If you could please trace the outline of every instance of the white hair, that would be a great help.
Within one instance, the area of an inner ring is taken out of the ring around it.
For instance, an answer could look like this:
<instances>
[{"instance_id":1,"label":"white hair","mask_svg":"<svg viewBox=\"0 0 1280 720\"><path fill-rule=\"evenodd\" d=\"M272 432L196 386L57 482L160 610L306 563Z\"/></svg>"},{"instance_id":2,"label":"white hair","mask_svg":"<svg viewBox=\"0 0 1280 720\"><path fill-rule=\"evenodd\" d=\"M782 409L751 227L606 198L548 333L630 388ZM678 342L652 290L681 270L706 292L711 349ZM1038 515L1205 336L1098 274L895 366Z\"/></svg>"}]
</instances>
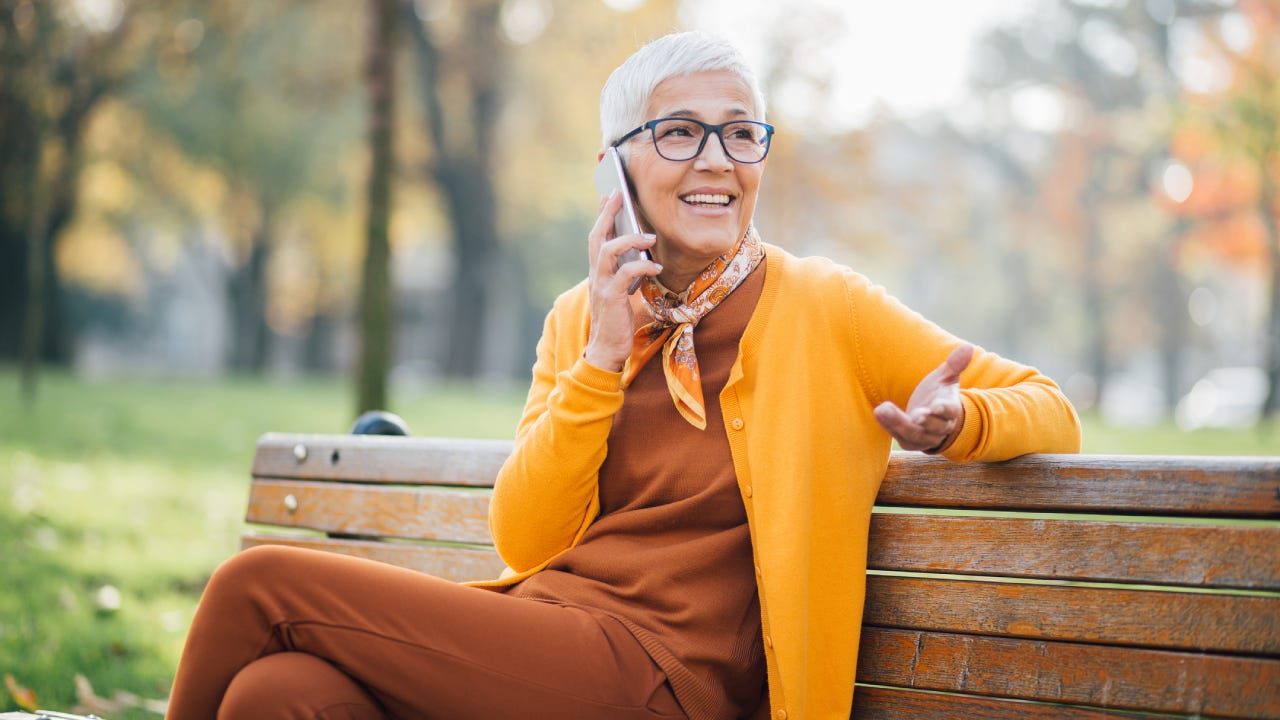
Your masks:
<instances>
[{"instance_id":1,"label":"white hair","mask_svg":"<svg viewBox=\"0 0 1280 720\"><path fill-rule=\"evenodd\" d=\"M740 51L729 42L700 31L690 31L665 35L644 45L613 71L601 91L600 112L603 146L607 147L648 119L644 115L650 95L661 82L672 77L707 71L726 70L735 74L745 83L752 95L756 120L765 121L765 102L756 77Z\"/></svg>"}]
</instances>

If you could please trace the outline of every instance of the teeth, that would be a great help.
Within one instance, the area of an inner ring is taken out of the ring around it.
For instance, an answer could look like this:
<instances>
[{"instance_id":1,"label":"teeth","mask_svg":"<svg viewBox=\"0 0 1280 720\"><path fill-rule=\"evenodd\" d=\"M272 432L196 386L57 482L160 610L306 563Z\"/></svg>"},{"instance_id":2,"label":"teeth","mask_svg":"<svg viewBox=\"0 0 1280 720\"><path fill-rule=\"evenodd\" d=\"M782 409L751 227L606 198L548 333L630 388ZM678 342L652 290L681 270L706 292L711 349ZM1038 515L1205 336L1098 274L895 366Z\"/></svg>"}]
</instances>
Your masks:
<instances>
[{"instance_id":1,"label":"teeth","mask_svg":"<svg viewBox=\"0 0 1280 720\"><path fill-rule=\"evenodd\" d=\"M683 201L694 204L727 205L730 201L730 196L726 194L692 194L681 197Z\"/></svg>"}]
</instances>

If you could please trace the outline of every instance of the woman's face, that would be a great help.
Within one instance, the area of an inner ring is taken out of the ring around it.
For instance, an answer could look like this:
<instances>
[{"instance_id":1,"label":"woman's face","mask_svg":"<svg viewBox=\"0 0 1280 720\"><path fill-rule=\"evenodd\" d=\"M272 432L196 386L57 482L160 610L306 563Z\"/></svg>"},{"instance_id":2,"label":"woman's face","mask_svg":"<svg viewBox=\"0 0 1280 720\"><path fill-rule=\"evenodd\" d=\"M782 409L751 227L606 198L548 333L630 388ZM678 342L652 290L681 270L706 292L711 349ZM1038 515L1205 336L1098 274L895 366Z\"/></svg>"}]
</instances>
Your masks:
<instances>
[{"instance_id":1,"label":"woman's face","mask_svg":"<svg viewBox=\"0 0 1280 720\"><path fill-rule=\"evenodd\" d=\"M730 160L717 136L709 136L700 155L688 161L675 162L662 158L655 150L651 132L645 131L629 141L627 169L635 190L640 219L646 231L656 233L655 260L664 266L663 279L684 282L687 276L697 273L718 256L728 251L745 233L752 219L765 162L744 165ZM713 125L734 120L756 120L752 95L745 83L733 72L720 70L672 77L661 82L651 94L646 109L646 120L667 117L690 117ZM684 290L669 284L673 290Z\"/></svg>"}]
</instances>

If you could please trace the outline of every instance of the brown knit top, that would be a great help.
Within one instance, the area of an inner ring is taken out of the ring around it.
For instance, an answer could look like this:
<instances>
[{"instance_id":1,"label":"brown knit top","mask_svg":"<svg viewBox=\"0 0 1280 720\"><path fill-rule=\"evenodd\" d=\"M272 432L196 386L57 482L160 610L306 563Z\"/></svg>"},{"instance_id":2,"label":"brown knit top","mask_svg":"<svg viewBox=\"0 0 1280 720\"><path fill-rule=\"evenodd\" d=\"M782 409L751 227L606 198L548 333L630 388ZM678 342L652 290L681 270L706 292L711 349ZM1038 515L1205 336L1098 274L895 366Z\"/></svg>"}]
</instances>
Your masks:
<instances>
[{"instance_id":1,"label":"brown knit top","mask_svg":"<svg viewBox=\"0 0 1280 720\"><path fill-rule=\"evenodd\" d=\"M557 601L599 611L623 621L667 675L677 699L692 720L737 718L751 715L763 701L765 676L760 613L747 518L737 483L718 398L738 353L739 341L760 296L766 268L763 262L730 296L699 322L694 334L707 416L707 430L700 431L679 416L667 389L660 356L645 365L625 393L622 409L614 416L606 458L599 472L600 514L578 545L559 556L544 570L508 590L512 595Z\"/></svg>"}]
</instances>

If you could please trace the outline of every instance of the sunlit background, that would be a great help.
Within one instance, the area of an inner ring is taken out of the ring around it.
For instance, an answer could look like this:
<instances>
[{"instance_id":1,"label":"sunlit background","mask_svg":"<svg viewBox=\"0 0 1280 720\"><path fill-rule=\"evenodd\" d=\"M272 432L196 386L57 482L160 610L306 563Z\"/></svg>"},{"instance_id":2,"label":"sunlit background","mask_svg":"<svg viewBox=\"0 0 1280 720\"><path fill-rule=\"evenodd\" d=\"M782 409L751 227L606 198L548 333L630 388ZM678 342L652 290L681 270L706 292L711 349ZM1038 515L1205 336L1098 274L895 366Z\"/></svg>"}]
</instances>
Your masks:
<instances>
[{"instance_id":1,"label":"sunlit background","mask_svg":"<svg viewBox=\"0 0 1280 720\"><path fill-rule=\"evenodd\" d=\"M554 297L584 277L586 236L598 208L591 177L599 144L598 92L609 72L643 42L674 29L701 28L732 38L758 69L777 131L756 220L765 239L798 254L826 254L873 278L918 311L966 339L1041 368L1062 383L1083 415L1086 452L1280 454L1280 427L1257 422L1274 403L1280 357L1280 0L335 0L0 0L0 587L0 709L50 707L131 720L162 714L186 628L209 572L239 547L254 440L265 431L346 432L359 409L382 406L404 415L417 435L512 437L542 321Z\"/></svg>"},{"instance_id":2,"label":"sunlit background","mask_svg":"<svg viewBox=\"0 0 1280 720\"><path fill-rule=\"evenodd\" d=\"M390 240L394 312L390 394L447 377L523 383L542 316L554 295L583 276L583 240L596 206L589 176L598 144L596 93L610 70L642 42L671 29L702 28L738 42L760 72L778 131L757 222L766 239L801 254L825 253L871 276L925 315L974 342L1041 367L1062 382L1081 409L1118 424L1250 425L1260 416L1277 363L1274 268L1277 245L1278 6L1275 0L902 0L890 3L633 0L405 0L394 40ZM368 3L342 1L4 0L0 27L3 215L0 231L0 361L17 363L38 341L42 367L67 367L85 377L351 374L359 364L361 272L368 230L371 90L380 82L364 71L376 49Z\"/></svg>"}]
</instances>

